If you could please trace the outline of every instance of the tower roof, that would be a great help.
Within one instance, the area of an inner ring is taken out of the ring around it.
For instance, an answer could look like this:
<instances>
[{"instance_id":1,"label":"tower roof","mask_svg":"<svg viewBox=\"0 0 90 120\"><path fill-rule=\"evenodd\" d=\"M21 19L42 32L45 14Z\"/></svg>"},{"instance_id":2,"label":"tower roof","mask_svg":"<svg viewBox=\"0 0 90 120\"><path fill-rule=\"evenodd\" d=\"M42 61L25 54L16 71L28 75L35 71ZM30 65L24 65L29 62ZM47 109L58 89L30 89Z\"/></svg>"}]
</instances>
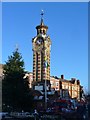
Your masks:
<instances>
[{"instance_id":1,"label":"tower roof","mask_svg":"<svg viewBox=\"0 0 90 120\"><path fill-rule=\"evenodd\" d=\"M41 14L41 20L40 25L36 26L36 29L45 28L43 29L48 29L48 26L44 25L44 22L43 17L44 13L42 9Z\"/></svg>"},{"instance_id":2,"label":"tower roof","mask_svg":"<svg viewBox=\"0 0 90 120\"><path fill-rule=\"evenodd\" d=\"M41 21L40 25L36 26L36 30L37 29L43 28L48 29L48 26L44 25L44 21L42 17L41 19Z\"/></svg>"}]
</instances>

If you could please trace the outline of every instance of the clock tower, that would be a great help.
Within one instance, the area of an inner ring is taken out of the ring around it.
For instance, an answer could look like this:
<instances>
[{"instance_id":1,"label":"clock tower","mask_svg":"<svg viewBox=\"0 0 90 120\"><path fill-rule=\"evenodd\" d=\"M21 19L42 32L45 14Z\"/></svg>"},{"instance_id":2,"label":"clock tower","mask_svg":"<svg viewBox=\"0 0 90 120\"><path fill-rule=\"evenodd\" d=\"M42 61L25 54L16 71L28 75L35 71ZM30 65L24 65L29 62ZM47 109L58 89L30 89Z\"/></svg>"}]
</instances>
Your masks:
<instances>
[{"instance_id":1,"label":"clock tower","mask_svg":"<svg viewBox=\"0 0 90 120\"><path fill-rule=\"evenodd\" d=\"M37 34L32 40L33 50L32 48L33 52L33 81L37 81L50 80L50 52L51 42L50 38L47 34L48 26L44 25L43 17L43 13L41 13L41 20L40 25L36 26Z\"/></svg>"}]
</instances>

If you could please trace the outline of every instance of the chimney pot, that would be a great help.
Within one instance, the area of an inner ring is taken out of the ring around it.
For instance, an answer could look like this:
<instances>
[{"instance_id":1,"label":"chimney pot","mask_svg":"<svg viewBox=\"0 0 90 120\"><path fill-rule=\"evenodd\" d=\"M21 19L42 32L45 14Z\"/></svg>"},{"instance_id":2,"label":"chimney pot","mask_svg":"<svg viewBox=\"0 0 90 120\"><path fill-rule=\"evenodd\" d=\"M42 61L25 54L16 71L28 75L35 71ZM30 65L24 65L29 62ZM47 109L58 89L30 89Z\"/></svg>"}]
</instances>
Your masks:
<instances>
[{"instance_id":1,"label":"chimney pot","mask_svg":"<svg viewBox=\"0 0 90 120\"><path fill-rule=\"evenodd\" d=\"M61 79L64 79L64 75L61 75Z\"/></svg>"}]
</instances>

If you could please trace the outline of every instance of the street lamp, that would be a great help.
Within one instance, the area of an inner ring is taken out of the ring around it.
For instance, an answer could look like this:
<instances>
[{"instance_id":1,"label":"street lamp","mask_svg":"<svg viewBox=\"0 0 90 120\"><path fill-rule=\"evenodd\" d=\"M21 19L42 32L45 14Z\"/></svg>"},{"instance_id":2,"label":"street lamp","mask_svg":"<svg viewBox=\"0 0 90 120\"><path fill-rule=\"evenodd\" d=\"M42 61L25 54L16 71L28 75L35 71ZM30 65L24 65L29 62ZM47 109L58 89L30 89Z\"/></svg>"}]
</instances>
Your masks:
<instances>
[{"instance_id":1,"label":"street lamp","mask_svg":"<svg viewBox=\"0 0 90 120\"><path fill-rule=\"evenodd\" d=\"M45 78L45 111L47 108L47 82Z\"/></svg>"}]
</instances>

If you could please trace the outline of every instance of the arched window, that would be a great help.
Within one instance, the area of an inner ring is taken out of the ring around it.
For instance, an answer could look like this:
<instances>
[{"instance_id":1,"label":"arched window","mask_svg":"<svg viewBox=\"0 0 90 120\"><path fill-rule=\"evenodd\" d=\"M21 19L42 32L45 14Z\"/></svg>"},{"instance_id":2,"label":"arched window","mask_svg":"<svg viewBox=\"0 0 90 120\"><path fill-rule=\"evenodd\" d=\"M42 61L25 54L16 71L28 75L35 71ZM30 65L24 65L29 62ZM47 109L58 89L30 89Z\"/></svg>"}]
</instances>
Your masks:
<instances>
[{"instance_id":1,"label":"arched window","mask_svg":"<svg viewBox=\"0 0 90 120\"><path fill-rule=\"evenodd\" d=\"M43 30L43 34L45 34L45 30Z\"/></svg>"}]
</instances>

